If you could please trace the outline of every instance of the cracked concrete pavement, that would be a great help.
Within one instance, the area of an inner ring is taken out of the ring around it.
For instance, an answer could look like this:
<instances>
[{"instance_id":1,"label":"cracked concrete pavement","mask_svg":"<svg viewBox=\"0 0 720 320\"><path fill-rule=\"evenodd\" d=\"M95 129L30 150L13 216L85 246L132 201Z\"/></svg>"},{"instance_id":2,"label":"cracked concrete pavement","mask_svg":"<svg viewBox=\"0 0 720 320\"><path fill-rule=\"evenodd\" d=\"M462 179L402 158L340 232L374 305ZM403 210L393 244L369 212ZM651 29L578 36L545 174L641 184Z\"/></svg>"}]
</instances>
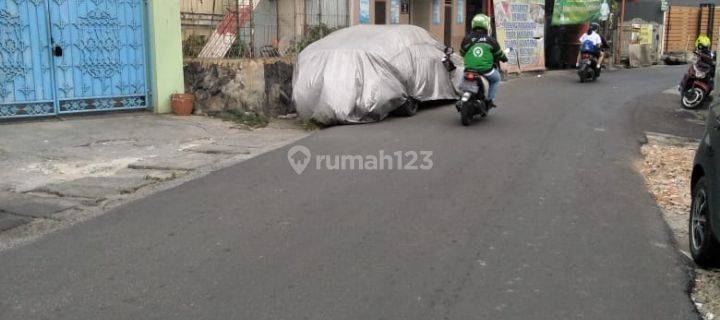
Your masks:
<instances>
[{"instance_id":1,"label":"cracked concrete pavement","mask_svg":"<svg viewBox=\"0 0 720 320\"><path fill-rule=\"evenodd\" d=\"M99 214L122 202L142 197L154 191L175 185L220 168L240 162L295 141L308 135L294 120L274 120L265 128L249 130L234 123L206 117L187 117L161 116L148 113L124 113L37 121L0 123L0 250L37 237L43 234Z\"/></svg>"}]
</instances>

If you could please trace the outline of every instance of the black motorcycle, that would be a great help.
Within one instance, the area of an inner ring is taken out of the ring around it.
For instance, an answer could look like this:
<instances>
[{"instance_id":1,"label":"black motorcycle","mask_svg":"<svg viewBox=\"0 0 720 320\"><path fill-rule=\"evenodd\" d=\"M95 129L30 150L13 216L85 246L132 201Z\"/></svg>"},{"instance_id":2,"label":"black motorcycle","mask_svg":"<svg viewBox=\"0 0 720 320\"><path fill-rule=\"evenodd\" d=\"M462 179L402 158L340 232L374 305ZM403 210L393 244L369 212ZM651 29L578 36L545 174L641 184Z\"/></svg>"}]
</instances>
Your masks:
<instances>
[{"instance_id":1,"label":"black motorcycle","mask_svg":"<svg viewBox=\"0 0 720 320\"><path fill-rule=\"evenodd\" d=\"M468 126L476 116L486 117L489 110L485 100L489 86L488 82L482 75L477 72L469 70L465 70L462 81L460 84L460 89L462 93L461 99L456 102L456 109L461 114L461 125ZM442 61L448 71L452 71L456 69L450 58L453 52L453 48L447 47L445 50L445 56Z\"/></svg>"},{"instance_id":2,"label":"black motorcycle","mask_svg":"<svg viewBox=\"0 0 720 320\"><path fill-rule=\"evenodd\" d=\"M596 57L589 53L581 53L581 59L578 68L577 72L581 82L585 82L594 81L599 77L600 73L600 68L597 68L598 61Z\"/></svg>"},{"instance_id":3,"label":"black motorcycle","mask_svg":"<svg viewBox=\"0 0 720 320\"><path fill-rule=\"evenodd\" d=\"M485 76L475 71L469 70L465 70L463 74L463 78L460 86L461 96L460 100L456 102L456 110L460 113L462 126L468 126L476 118L483 118L487 117L491 108L486 104L486 99L489 89L489 83ZM506 55L516 50L507 47L504 51ZM496 69L494 72L499 72L499 66L495 65ZM518 67L520 70L520 62L518 56Z\"/></svg>"},{"instance_id":4,"label":"black motorcycle","mask_svg":"<svg viewBox=\"0 0 720 320\"><path fill-rule=\"evenodd\" d=\"M456 107L461 117L461 122L463 126L468 126L476 116L483 118L487 116L489 109L485 101L489 85L484 76L474 71L466 70L463 75L463 79L460 87L462 94L460 100L456 102Z\"/></svg>"}]
</instances>

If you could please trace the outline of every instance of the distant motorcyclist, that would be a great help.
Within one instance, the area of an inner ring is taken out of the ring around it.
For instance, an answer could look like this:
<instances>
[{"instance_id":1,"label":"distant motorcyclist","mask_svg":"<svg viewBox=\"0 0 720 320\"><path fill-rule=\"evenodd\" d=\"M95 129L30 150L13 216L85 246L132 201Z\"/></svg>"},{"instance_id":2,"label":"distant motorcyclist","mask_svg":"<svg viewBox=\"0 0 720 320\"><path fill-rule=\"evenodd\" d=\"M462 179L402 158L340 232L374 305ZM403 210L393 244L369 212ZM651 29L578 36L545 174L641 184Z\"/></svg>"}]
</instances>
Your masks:
<instances>
[{"instance_id":1,"label":"distant motorcyclist","mask_svg":"<svg viewBox=\"0 0 720 320\"><path fill-rule=\"evenodd\" d=\"M581 55L583 53L587 53L592 55L596 57L597 61L596 69L600 69L605 56L602 48L608 45L603 37L597 32L599 29L599 24L594 22L590 24L587 32L583 34L579 40L580 42L580 51L579 51L576 63L576 67L579 66Z\"/></svg>"},{"instance_id":2,"label":"distant motorcyclist","mask_svg":"<svg viewBox=\"0 0 720 320\"><path fill-rule=\"evenodd\" d=\"M491 35L492 31L490 23L490 17L483 14L479 14L474 16L471 22L472 31L466 35L462 42L460 53L464 58L465 70L471 70L483 75L487 79L489 84L487 100L486 102L489 108L497 107L494 102L500 84L501 76L499 69L498 71L499 62L507 62L508 60L505 54L496 40Z\"/></svg>"},{"instance_id":3,"label":"distant motorcyclist","mask_svg":"<svg viewBox=\"0 0 720 320\"><path fill-rule=\"evenodd\" d=\"M702 106L707 106L707 102L712 101L713 96L711 94L714 90L716 62L715 61L715 53L711 51L711 40L705 35L700 35L696 40L693 53L697 58L688 69L680 83L678 89L681 95L681 104L684 108L691 109L695 109Z\"/></svg>"},{"instance_id":4,"label":"distant motorcyclist","mask_svg":"<svg viewBox=\"0 0 720 320\"><path fill-rule=\"evenodd\" d=\"M708 37L704 35L700 35L697 39L695 43L696 48L695 52L701 60L703 62L715 66L715 57L714 53L710 50L711 45L711 41Z\"/></svg>"},{"instance_id":5,"label":"distant motorcyclist","mask_svg":"<svg viewBox=\"0 0 720 320\"><path fill-rule=\"evenodd\" d=\"M695 49L694 53L697 55L701 62L706 64L711 67L709 74L709 76L711 88L714 88L714 84L715 68L716 64L715 59L715 54L711 50L711 42L710 38L705 35L700 35L696 40L695 45Z\"/></svg>"}]
</instances>

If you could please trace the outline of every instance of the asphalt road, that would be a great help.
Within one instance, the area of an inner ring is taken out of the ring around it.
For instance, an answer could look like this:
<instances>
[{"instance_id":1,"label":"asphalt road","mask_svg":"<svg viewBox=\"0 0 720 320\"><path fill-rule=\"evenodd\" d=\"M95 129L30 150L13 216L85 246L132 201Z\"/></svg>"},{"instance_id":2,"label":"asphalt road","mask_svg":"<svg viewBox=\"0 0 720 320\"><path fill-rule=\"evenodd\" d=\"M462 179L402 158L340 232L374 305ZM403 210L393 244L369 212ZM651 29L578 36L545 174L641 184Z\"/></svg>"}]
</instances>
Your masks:
<instances>
[{"instance_id":1,"label":"asphalt road","mask_svg":"<svg viewBox=\"0 0 720 320\"><path fill-rule=\"evenodd\" d=\"M515 319L696 319L688 294L688 268L671 243L670 234L633 163L639 159L635 107L641 98L674 86L686 67L649 68L605 73L597 83L580 84L571 72L511 81L503 86L497 114L470 127L460 127L458 115L450 106L427 108L413 118L393 118L378 124L337 127L325 130L299 142L317 154L373 155L398 151L434 151L432 170L337 171L309 169L297 176L287 163L287 147L116 209L97 219L51 235L23 247L0 253L0 319Z\"/></svg>"}]
</instances>

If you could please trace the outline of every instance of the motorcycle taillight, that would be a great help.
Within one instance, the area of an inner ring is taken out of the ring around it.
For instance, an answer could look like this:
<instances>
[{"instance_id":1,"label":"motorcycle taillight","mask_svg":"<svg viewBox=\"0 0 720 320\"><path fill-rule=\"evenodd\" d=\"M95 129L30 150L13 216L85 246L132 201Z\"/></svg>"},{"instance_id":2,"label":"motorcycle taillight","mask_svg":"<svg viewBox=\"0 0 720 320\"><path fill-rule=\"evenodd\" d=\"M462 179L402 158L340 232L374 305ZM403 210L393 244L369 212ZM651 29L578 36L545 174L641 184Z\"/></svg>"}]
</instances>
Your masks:
<instances>
[{"instance_id":1,"label":"motorcycle taillight","mask_svg":"<svg viewBox=\"0 0 720 320\"><path fill-rule=\"evenodd\" d=\"M591 56L587 53L582 53L581 57L583 58L581 59L589 59L590 57Z\"/></svg>"},{"instance_id":2,"label":"motorcycle taillight","mask_svg":"<svg viewBox=\"0 0 720 320\"><path fill-rule=\"evenodd\" d=\"M464 74L465 78L466 79L471 81L475 79L475 74L471 72L467 72Z\"/></svg>"}]
</instances>

